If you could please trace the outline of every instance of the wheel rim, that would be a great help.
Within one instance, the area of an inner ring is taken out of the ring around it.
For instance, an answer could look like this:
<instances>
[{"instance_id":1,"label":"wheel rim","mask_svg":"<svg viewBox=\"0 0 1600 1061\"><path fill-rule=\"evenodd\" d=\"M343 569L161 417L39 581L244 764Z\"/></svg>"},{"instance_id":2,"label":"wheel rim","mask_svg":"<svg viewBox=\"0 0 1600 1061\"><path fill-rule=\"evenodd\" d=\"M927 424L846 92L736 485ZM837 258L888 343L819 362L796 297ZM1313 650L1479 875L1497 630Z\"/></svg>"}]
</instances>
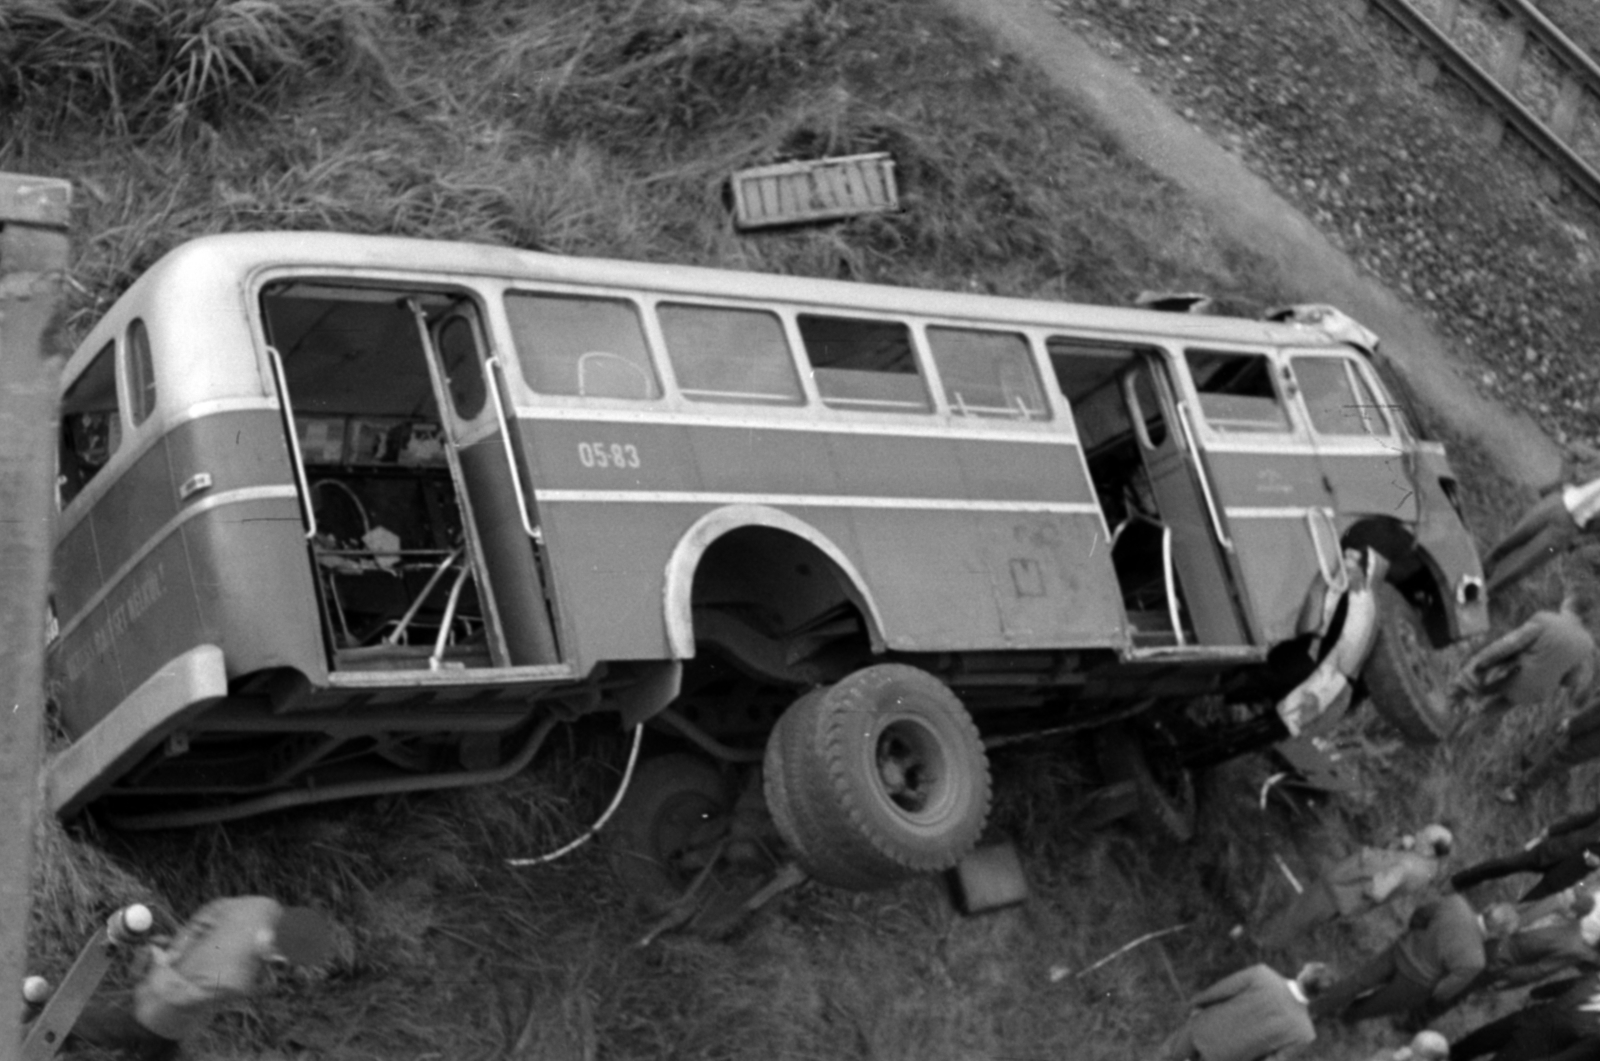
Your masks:
<instances>
[{"instance_id":1,"label":"wheel rim","mask_svg":"<svg viewBox=\"0 0 1600 1061\"><path fill-rule=\"evenodd\" d=\"M913 822L931 822L941 817L952 800L954 787L949 768L949 758L943 745L935 733L915 719L899 718L887 721L879 730L874 744L875 774L881 799L900 816Z\"/></svg>"}]
</instances>

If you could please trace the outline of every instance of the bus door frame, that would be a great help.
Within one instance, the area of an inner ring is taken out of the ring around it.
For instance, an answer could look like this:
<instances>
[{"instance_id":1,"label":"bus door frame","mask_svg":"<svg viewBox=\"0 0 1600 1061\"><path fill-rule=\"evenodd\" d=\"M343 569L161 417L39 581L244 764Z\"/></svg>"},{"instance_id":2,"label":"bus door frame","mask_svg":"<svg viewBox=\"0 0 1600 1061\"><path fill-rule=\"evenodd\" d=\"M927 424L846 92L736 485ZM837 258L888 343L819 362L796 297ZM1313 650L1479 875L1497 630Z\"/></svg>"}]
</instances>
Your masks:
<instances>
[{"instance_id":1,"label":"bus door frame","mask_svg":"<svg viewBox=\"0 0 1600 1061\"><path fill-rule=\"evenodd\" d=\"M1233 547L1203 461L1185 403L1179 399L1167 353L1159 347L1138 347L1131 367L1120 372L1119 387L1134 427L1135 436L1162 522L1169 528L1172 538L1172 557L1185 603L1199 646L1234 647L1252 645L1252 635L1233 555ZM1159 409L1145 410L1135 381L1142 372ZM1161 441L1151 437L1146 416L1158 412L1166 431Z\"/></svg>"}]
</instances>

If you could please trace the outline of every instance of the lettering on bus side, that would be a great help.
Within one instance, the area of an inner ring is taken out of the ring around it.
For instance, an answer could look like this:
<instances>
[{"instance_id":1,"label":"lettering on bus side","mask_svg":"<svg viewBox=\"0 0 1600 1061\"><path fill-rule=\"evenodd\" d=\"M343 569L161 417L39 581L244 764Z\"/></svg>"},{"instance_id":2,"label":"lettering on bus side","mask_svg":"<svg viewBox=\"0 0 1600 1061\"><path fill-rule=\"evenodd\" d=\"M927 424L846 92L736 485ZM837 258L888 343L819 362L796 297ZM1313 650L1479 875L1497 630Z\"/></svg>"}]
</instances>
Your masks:
<instances>
[{"instance_id":1,"label":"lettering on bus side","mask_svg":"<svg viewBox=\"0 0 1600 1061\"><path fill-rule=\"evenodd\" d=\"M584 442L577 443L577 451L579 462L586 468L636 469L641 467L641 459L637 447L631 443Z\"/></svg>"},{"instance_id":2,"label":"lettering on bus side","mask_svg":"<svg viewBox=\"0 0 1600 1061\"><path fill-rule=\"evenodd\" d=\"M75 681L87 670L110 652L114 645L165 594L164 565L159 563L132 583L122 600L109 610L90 636L66 658L66 669L68 681Z\"/></svg>"}]
</instances>

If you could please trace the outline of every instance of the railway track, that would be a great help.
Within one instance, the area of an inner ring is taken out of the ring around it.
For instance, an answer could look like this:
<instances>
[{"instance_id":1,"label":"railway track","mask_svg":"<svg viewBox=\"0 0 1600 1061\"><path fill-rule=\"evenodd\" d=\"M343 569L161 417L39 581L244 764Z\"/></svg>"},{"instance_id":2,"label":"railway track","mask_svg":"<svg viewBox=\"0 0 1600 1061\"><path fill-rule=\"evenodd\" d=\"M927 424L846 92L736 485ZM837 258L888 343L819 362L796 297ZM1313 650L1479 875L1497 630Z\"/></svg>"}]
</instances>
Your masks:
<instances>
[{"instance_id":1,"label":"railway track","mask_svg":"<svg viewBox=\"0 0 1600 1061\"><path fill-rule=\"evenodd\" d=\"M1600 65L1537 10L1530 0L1350 0L1350 7L1360 16L1375 8L1417 39L1425 50L1418 77L1428 84L1443 70L1458 79L1487 107L1483 131L1487 139L1498 143L1509 129L1548 163L1546 189L1558 197L1569 185L1600 206Z\"/></svg>"}]
</instances>

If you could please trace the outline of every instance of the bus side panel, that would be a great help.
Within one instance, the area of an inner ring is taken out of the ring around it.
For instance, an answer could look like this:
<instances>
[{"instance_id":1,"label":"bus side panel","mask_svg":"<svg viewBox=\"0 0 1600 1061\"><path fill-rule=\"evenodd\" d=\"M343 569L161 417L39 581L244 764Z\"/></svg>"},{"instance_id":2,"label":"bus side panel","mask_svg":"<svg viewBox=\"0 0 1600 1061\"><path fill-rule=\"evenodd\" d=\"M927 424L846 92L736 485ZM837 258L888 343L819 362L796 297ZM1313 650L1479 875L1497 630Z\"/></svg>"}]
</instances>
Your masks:
<instances>
[{"instance_id":1,"label":"bus side panel","mask_svg":"<svg viewBox=\"0 0 1600 1061\"><path fill-rule=\"evenodd\" d=\"M198 643L199 623L182 540L170 535L144 556L62 641L55 652L52 663L63 719L70 734L80 735L118 704L129 692L174 657Z\"/></svg>"},{"instance_id":2,"label":"bus side panel","mask_svg":"<svg viewBox=\"0 0 1600 1061\"><path fill-rule=\"evenodd\" d=\"M894 648L913 651L1064 647L1113 644L1121 638L1122 607L1098 508L1072 446L971 438L928 439L873 435L829 436L842 493L880 501L856 510L854 520L861 567L883 615L885 640ZM1057 508L1034 513L1015 509L1031 503Z\"/></svg>"},{"instance_id":3,"label":"bus side panel","mask_svg":"<svg viewBox=\"0 0 1600 1061\"><path fill-rule=\"evenodd\" d=\"M1303 508L1332 506L1331 497L1323 481L1322 469L1310 447L1301 445L1291 450L1206 450L1205 459L1218 503L1226 510L1235 507L1266 507Z\"/></svg>"},{"instance_id":4,"label":"bus side panel","mask_svg":"<svg viewBox=\"0 0 1600 1061\"><path fill-rule=\"evenodd\" d=\"M103 583L103 577L94 540L92 520L83 518L63 534L56 544L53 556L52 587L55 614L59 622L67 624L84 609Z\"/></svg>"},{"instance_id":5,"label":"bus side panel","mask_svg":"<svg viewBox=\"0 0 1600 1061\"><path fill-rule=\"evenodd\" d=\"M1323 472L1309 448L1284 451L1207 451L1204 458L1218 504L1224 514L1258 643L1269 646L1294 638L1308 595L1316 584L1320 570L1316 547L1307 517L1308 510L1329 508L1333 502L1324 483Z\"/></svg>"},{"instance_id":6,"label":"bus side panel","mask_svg":"<svg viewBox=\"0 0 1600 1061\"><path fill-rule=\"evenodd\" d=\"M1121 647L1127 640L1123 604L1101 518L1096 514L1036 515L1012 514L982 517L989 580L999 609L1002 636L1008 648L1072 647Z\"/></svg>"},{"instance_id":7,"label":"bus side panel","mask_svg":"<svg viewBox=\"0 0 1600 1061\"><path fill-rule=\"evenodd\" d=\"M563 657L581 671L602 660L669 658L663 601L666 564L680 537L709 506L699 478L697 458L686 427L664 423L535 419L523 417L515 425L535 490Z\"/></svg>"},{"instance_id":8,"label":"bus side panel","mask_svg":"<svg viewBox=\"0 0 1600 1061\"><path fill-rule=\"evenodd\" d=\"M541 516L563 636L565 657L581 671L602 660L670 658L666 633L663 601L666 566L675 544L707 507L696 505L640 505L599 502L541 503Z\"/></svg>"},{"instance_id":9,"label":"bus side panel","mask_svg":"<svg viewBox=\"0 0 1600 1061\"><path fill-rule=\"evenodd\" d=\"M80 733L118 703L129 690L171 656L150 662L143 653L169 630L193 625L192 595L185 591L173 598L168 591L187 574L184 558L166 547L162 532L177 511L165 439L146 446L128 465L108 467L99 474L113 477L89 502L90 508L62 538L56 551L58 616L66 632L56 657L62 665L55 674L63 720L70 733ZM86 572L78 570L86 539L92 540L97 563ZM83 609L104 587L109 590L87 614ZM190 602L187 616L172 611L186 599Z\"/></svg>"},{"instance_id":10,"label":"bus side panel","mask_svg":"<svg viewBox=\"0 0 1600 1061\"><path fill-rule=\"evenodd\" d=\"M830 453L829 435L820 431L697 425L683 430L691 448L700 486L707 491L764 494L774 496L834 496L841 490Z\"/></svg>"},{"instance_id":11,"label":"bus side panel","mask_svg":"<svg viewBox=\"0 0 1600 1061\"><path fill-rule=\"evenodd\" d=\"M238 489L268 486L292 486L294 482L280 415L276 409L262 407L217 413L177 424L166 436L170 457L170 497L177 499L179 491L199 473L208 476L211 484L180 502L187 507Z\"/></svg>"},{"instance_id":12,"label":"bus side panel","mask_svg":"<svg viewBox=\"0 0 1600 1061\"><path fill-rule=\"evenodd\" d=\"M1303 513L1289 512L1282 515L1242 518L1236 515L1230 519L1229 529L1245 580L1245 592L1263 644L1270 645L1293 639L1309 593L1316 583L1319 562Z\"/></svg>"},{"instance_id":13,"label":"bus side panel","mask_svg":"<svg viewBox=\"0 0 1600 1061\"><path fill-rule=\"evenodd\" d=\"M124 687L109 631L103 627L103 608L91 612L82 623L66 632L51 645L47 657L47 672L52 697L58 707L63 725L70 736L78 737L122 700Z\"/></svg>"},{"instance_id":14,"label":"bus side panel","mask_svg":"<svg viewBox=\"0 0 1600 1061\"><path fill-rule=\"evenodd\" d=\"M1318 452L1326 474L1333 484L1340 514L1344 518L1377 515L1412 523L1417 519L1418 501L1407 466L1408 462L1397 441L1387 445L1375 439L1339 447L1324 441Z\"/></svg>"},{"instance_id":15,"label":"bus side panel","mask_svg":"<svg viewBox=\"0 0 1600 1061\"><path fill-rule=\"evenodd\" d=\"M271 667L291 667L318 681L326 677L326 663L320 618L298 502L293 496L236 502L211 509L186 522L183 529L199 604L199 622L194 644L213 643L222 647L229 679Z\"/></svg>"}]
</instances>

